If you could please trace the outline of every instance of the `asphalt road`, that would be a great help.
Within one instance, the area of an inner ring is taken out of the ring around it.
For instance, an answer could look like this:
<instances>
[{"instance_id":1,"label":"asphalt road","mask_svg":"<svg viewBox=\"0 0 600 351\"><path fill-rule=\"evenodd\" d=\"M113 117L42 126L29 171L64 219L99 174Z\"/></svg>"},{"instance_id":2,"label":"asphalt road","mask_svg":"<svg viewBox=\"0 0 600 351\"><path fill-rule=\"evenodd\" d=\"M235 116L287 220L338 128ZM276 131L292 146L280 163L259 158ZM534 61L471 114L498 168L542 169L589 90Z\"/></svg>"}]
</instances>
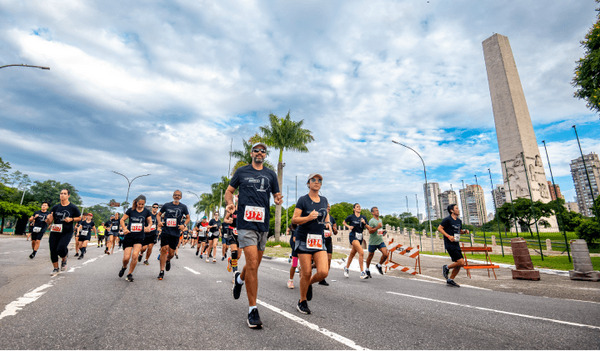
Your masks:
<instances>
[{"instance_id":1,"label":"asphalt road","mask_svg":"<svg viewBox=\"0 0 600 351\"><path fill-rule=\"evenodd\" d=\"M245 290L238 301L231 298L231 276L224 262L208 263L194 255L196 249L184 248L163 281L157 281L158 262L154 253L149 266L139 265L134 273L135 281L131 283L117 277L123 252L107 256L102 250L92 245L83 261L70 257L67 271L53 278L46 237L36 258L29 260L30 244L22 238L0 237L0 327L2 333L1 349L359 349L600 349L600 304L596 302L526 295L467 286L452 288L439 281L396 275L381 276L373 271L373 279L360 280L357 272L352 272L346 279L337 267L330 272L329 287L314 285L314 298L309 304L313 314L301 315L295 308L299 295L298 288L291 290L286 287L289 265L283 259L263 260L259 273L259 311L265 327L261 330L251 330L246 326L247 306Z\"/></svg>"}]
</instances>

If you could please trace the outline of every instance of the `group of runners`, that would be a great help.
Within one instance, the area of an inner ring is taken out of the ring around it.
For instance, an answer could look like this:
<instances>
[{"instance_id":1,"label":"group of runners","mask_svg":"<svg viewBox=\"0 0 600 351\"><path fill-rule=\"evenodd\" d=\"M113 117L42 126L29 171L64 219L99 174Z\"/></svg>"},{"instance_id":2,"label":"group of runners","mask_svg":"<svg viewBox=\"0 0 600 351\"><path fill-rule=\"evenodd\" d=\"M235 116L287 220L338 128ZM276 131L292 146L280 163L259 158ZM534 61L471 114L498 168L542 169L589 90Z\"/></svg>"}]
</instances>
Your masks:
<instances>
[{"instance_id":1,"label":"group of runners","mask_svg":"<svg viewBox=\"0 0 600 351\"><path fill-rule=\"evenodd\" d=\"M33 260L39 247L39 242L47 225L51 225L49 243L54 276L66 268L68 245L75 230L77 239L76 246L80 260L85 255L91 233L97 233L99 246L106 240L105 254L113 253L115 245L120 244L123 248L122 266L118 274L121 278L127 270L127 280L132 281L136 264L144 258L147 265L154 244L160 240L160 267L158 279L163 280L179 247L188 243L197 248L196 253L201 259L206 255L206 262L216 262L217 243L220 235L222 240L222 260L227 259L227 271L233 272L232 293L234 299L239 299L244 285L248 302L247 324L251 328L262 328L262 323L257 306L258 274L269 232L271 195L276 205L281 205L283 200L275 172L263 166L268 146L257 142L251 149L252 163L236 170L225 193L226 209L225 217L221 223L217 212L209 222L205 216L189 231L190 215L187 206L181 203L182 193L177 189L173 194L173 201L163 205L153 204L151 211L146 208L146 197L139 195L120 219L118 214L96 228L90 214L81 214L78 208L69 202L69 190L63 189L60 193L60 203L48 210L48 203L43 203L42 208L31 217ZM333 249L332 238L338 231L336 221L329 213L330 208L327 198L319 194L324 181L322 174L314 173L308 176L306 184L309 192L297 200L289 230L292 256L288 288L293 288L294 272L300 272L299 297L296 307L300 313L311 314L308 303L313 297L312 284L328 285L325 279L329 273ZM349 278L349 267L357 255L361 279L371 278L369 267L376 251L382 252L379 262L375 265L379 273L383 274L382 265L388 257L388 251L383 239L385 232L377 207L370 208L373 218L369 221L362 215L360 204L355 204L351 215L344 219L343 225L350 229L349 240L352 248L343 275ZM457 237L462 232L458 206L452 204L448 209L450 216L445 219L438 229L444 236L445 245L453 261L451 265L443 265L442 272L449 285L458 286L453 279L464 264ZM364 228L370 233L366 269L363 264L364 254L362 246ZM238 261L243 253L245 260L244 266L238 270ZM227 250L231 250L231 256L227 258ZM57 266L61 258L61 269Z\"/></svg>"}]
</instances>

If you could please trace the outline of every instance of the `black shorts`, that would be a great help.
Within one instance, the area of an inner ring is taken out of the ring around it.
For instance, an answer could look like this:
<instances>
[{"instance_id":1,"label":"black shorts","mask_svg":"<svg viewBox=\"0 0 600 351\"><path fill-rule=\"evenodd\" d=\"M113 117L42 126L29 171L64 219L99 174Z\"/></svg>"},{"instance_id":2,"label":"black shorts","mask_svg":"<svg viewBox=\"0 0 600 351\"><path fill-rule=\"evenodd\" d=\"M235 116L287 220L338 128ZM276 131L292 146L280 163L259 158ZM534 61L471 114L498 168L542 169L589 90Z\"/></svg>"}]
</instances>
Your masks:
<instances>
[{"instance_id":1,"label":"black shorts","mask_svg":"<svg viewBox=\"0 0 600 351\"><path fill-rule=\"evenodd\" d=\"M328 255L333 253L333 247L332 238L330 237L326 238L324 238L324 244L326 247Z\"/></svg>"},{"instance_id":2,"label":"black shorts","mask_svg":"<svg viewBox=\"0 0 600 351\"><path fill-rule=\"evenodd\" d=\"M149 232L151 233L145 233L144 241L143 242L143 246L146 246L152 244L156 244L157 240L157 234L155 233Z\"/></svg>"},{"instance_id":3,"label":"black shorts","mask_svg":"<svg viewBox=\"0 0 600 351\"><path fill-rule=\"evenodd\" d=\"M78 241L82 242L85 241L89 241L91 239L91 235L86 236L82 236L81 235L77 236L78 240Z\"/></svg>"},{"instance_id":4,"label":"black shorts","mask_svg":"<svg viewBox=\"0 0 600 351\"><path fill-rule=\"evenodd\" d=\"M142 244L144 240L144 234L142 233L140 234L127 234L122 240L123 248L133 247L136 244Z\"/></svg>"},{"instance_id":5,"label":"black shorts","mask_svg":"<svg viewBox=\"0 0 600 351\"><path fill-rule=\"evenodd\" d=\"M459 245L446 245L445 247L453 262L455 262L459 260L464 258L460 247Z\"/></svg>"},{"instance_id":6,"label":"black shorts","mask_svg":"<svg viewBox=\"0 0 600 351\"><path fill-rule=\"evenodd\" d=\"M198 241L199 243L203 242L207 242L208 240L209 239L205 236L203 237L198 237Z\"/></svg>"},{"instance_id":7,"label":"black shorts","mask_svg":"<svg viewBox=\"0 0 600 351\"><path fill-rule=\"evenodd\" d=\"M227 245L236 245L239 247L238 235L230 234L228 238L225 239Z\"/></svg>"},{"instance_id":8,"label":"black shorts","mask_svg":"<svg viewBox=\"0 0 600 351\"><path fill-rule=\"evenodd\" d=\"M99 242L104 240L105 235L104 237L104 235L99 235L98 234L97 239Z\"/></svg>"},{"instance_id":9,"label":"black shorts","mask_svg":"<svg viewBox=\"0 0 600 351\"><path fill-rule=\"evenodd\" d=\"M177 249L179 243L180 237L167 234L162 234L161 237L161 247L168 246L169 246L170 249L175 250Z\"/></svg>"},{"instance_id":10,"label":"black shorts","mask_svg":"<svg viewBox=\"0 0 600 351\"><path fill-rule=\"evenodd\" d=\"M32 232L30 237L31 237L32 242L34 240L41 240L44 234L44 232L42 231L38 232Z\"/></svg>"}]
</instances>

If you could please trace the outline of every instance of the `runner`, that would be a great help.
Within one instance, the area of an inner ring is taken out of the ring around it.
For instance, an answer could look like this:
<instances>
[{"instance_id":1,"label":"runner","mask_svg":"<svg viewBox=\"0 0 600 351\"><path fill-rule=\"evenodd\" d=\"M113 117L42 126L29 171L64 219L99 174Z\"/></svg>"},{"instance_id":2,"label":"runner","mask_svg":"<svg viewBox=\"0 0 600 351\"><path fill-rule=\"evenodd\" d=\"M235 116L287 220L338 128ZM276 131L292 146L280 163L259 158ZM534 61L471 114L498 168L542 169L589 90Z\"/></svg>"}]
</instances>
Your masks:
<instances>
[{"instance_id":1,"label":"runner","mask_svg":"<svg viewBox=\"0 0 600 351\"><path fill-rule=\"evenodd\" d=\"M195 226L198 232L198 245L196 253L196 255L200 254L199 257L201 260L203 257L204 251L206 250L208 239L208 222L206 216L202 216L201 222L197 222Z\"/></svg>"},{"instance_id":2,"label":"runner","mask_svg":"<svg viewBox=\"0 0 600 351\"><path fill-rule=\"evenodd\" d=\"M324 230L324 235L325 239L324 242L326 246L327 250L328 258L328 273L331 266L332 255L333 251L333 243L331 234L338 235L338 230L335 218L330 215L329 219L331 223L331 231L327 229ZM318 283L320 285L329 286L329 283L324 279ZM330 205L328 205L327 210L328 214L330 214Z\"/></svg>"},{"instance_id":3,"label":"runner","mask_svg":"<svg viewBox=\"0 0 600 351\"><path fill-rule=\"evenodd\" d=\"M379 261L376 265L378 272L382 275L384 274L382 265L386 260L388 256L388 250L384 242L383 237L387 232L383 229L383 224L377 207L372 207L371 212L373 216L369 222L368 228L369 234L370 232L368 247L368 255L366 263L366 271L369 278L372 278L369 268L375 252L377 250L381 251L381 257Z\"/></svg>"},{"instance_id":4,"label":"runner","mask_svg":"<svg viewBox=\"0 0 600 351\"><path fill-rule=\"evenodd\" d=\"M290 236L289 242L291 249L290 259L288 261L289 264L291 260L290 274L287 284L288 289L294 289L294 278L296 271L298 267L298 257L297 253L295 249L296 233L297 225L292 223L288 226L287 231Z\"/></svg>"},{"instance_id":5,"label":"runner","mask_svg":"<svg viewBox=\"0 0 600 351\"><path fill-rule=\"evenodd\" d=\"M191 235L191 248L193 248L197 245L198 239L198 232L196 227L193 227Z\"/></svg>"},{"instance_id":6,"label":"runner","mask_svg":"<svg viewBox=\"0 0 600 351\"><path fill-rule=\"evenodd\" d=\"M209 223L209 235L208 242L209 246L208 251L212 257L212 262L216 264L216 257L217 247L218 241L220 234L221 221L219 220L219 216L218 212L214 212L213 217ZM207 262L209 262L209 258L207 256Z\"/></svg>"},{"instance_id":7,"label":"runner","mask_svg":"<svg viewBox=\"0 0 600 351\"><path fill-rule=\"evenodd\" d=\"M70 193L68 189L62 189L60 192L60 203L52 207L49 214L46 218L46 223L50 225L51 232L49 239L50 254L52 263L54 268L51 275L55 276L66 269L68 252L68 246L73 235L73 228L75 223L81 221L81 214L77 206L69 202ZM58 266L58 258L62 257L60 272Z\"/></svg>"},{"instance_id":8,"label":"runner","mask_svg":"<svg viewBox=\"0 0 600 351\"><path fill-rule=\"evenodd\" d=\"M102 247L103 245L106 229L106 228L103 223L99 223L101 224L97 227L98 248Z\"/></svg>"},{"instance_id":9,"label":"runner","mask_svg":"<svg viewBox=\"0 0 600 351\"><path fill-rule=\"evenodd\" d=\"M118 212L111 216L110 224L106 227L109 228L107 240L107 244L105 253L111 255L114 251L115 246L118 239L120 228L120 220L119 218L120 216Z\"/></svg>"},{"instance_id":10,"label":"runner","mask_svg":"<svg viewBox=\"0 0 600 351\"><path fill-rule=\"evenodd\" d=\"M367 225L366 222L366 217L360 214L361 210L361 206L356 202L353 207L354 213L350 215L343 221L343 225L350 228L349 240L352 247L346 266L344 269L344 275L347 279L349 276L349 267L354 257L358 252L358 259L361 272L360 279L366 279L369 277L363 269L363 264L364 252L362 247L363 235L363 231Z\"/></svg>"},{"instance_id":11,"label":"runner","mask_svg":"<svg viewBox=\"0 0 600 351\"><path fill-rule=\"evenodd\" d=\"M228 258L227 255L229 234L228 230L229 228L229 224L223 221L221 224L221 233L222 253L222 261L223 261Z\"/></svg>"},{"instance_id":12,"label":"runner","mask_svg":"<svg viewBox=\"0 0 600 351\"><path fill-rule=\"evenodd\" d=\"M75 253L74 257L78 257L79 255L80 244L78 235L77 230L78 232L78 225L74 225L74 229L75 247ZM82 214L82 220L84 220L85 214Z\"/></svg>"},{"instance_id":13,"label":"runner","mask_svg":"<svg viewBox=\"0 0 600 351\"><path fill-rule=\"evenodd\" d=\"M185 229L190 220L188 209L186 205L181 203L182 193L180 190L176 190L173 194L174 202L165 203L158 214L159 219L164 216L165 220L165 226L162 231L161 238L160 271L158 277L159 281L164 279L164 270L169 271L171 267L171 260L174 256L179 242L180 235L180 231ZM185 221L183 219L185 215Z\"/></svg>"},{"instance_id":14,"label":"runner","mask_svg":"<svg viewBox=\"0 0 600 351\"><path fill-rule=\"evenodd\" d=\"M129 263L129 271L126 280L130 282L134 281L132 274L136 267L146 232L150 232L153 224L152 219L151 212L145 208L146 198L144 195L139 195L133 202L133 206L126 211L120 221L120 225L124 234L124 239L122 240L123 250L123 256L122 267L118 274L119 277L122 277L127 269ZM129 219L127 227L125 224L126 219Z\"/></svg>"},{"instance_id":15,"label":"runner","mask_svg":"<svg viewBox=\"0 0 600 351\"><path fill-rule=\"evenodd\" d=\"M41 209L37 211L29 218L30 226L32 252L29 257L31 260L35 257L40 245L41 240L47 228L46 218L49 214L48 209L49 203L45 201L41 205Z\"/></svg>"},{"instance_id":16,"label":"runner","mask_svg":"<svg viewBox=\"0 0 600 351\"><path fill-rule=\"evenodd\" d=\"M225 198L229 211L234 212L233 195L234 191L239 188L239 211L245 215L238 217L238 239L240 246L244 251L246 263L241 273L237 271L234 276L232 292L234 299L239 299L242 287L246 282L246 289L249 306L249 310L247 323L250 328L261 328L262 324L256 304L258 284L257 274L265 248L268 235L270 214L270 193L272 193L276 204L281 205L283 201L279 188L277 177L274 171L263 167L267 149L265 144L259 143L252 146L252 163L237 169L225 193Z\"/></svg>"},{"instance_id":17,"label":"runner","mask_svg":"<svg viewBox=\"0 0 600 351\"><path fill-rule=\"evenodd\" d=\"M150 231L145 233L143 245L138 260L139 263L146 252L146 258L143 263L145 265L149 265L149 259L153 249L154 243L155 245L157 241L158 225L157 215L159 207L158 203L154 203L152 206L151 214L150 214L152 222L150 229Z\"/></svg>"},{"instance_id":18,"label":"runner","mask_svg":"<svg viewBox=\"0 0 600 351\"><path fill-rule=\"evenodd\" d=\"M231 250L231 256L228 260L228 265L227 270L234 273L238 271L238 262L242 255L241 256L242 251L238 250L239 245L239 241L237 229L237 201L235 205L234 211L226 210L226 214L224 219L224 223L228 224L227 232L228 236L227 243Z\"/></svg>"},{"instance_id":19,"label":"runner","mask_svg":"<svg viewBox=\"0 0 600 351\"><path fill-rule=\"evenodd\" d=\"M86 252L88 243L91 238L91 232L97 233L97 231L94 223L92 220L93 216L92 213L83 214L83 219L77 227L78 237L80 245L80 249L81 253L78 259L83 259L84 255Z\"/></svg>"},{"instance_id":20,"label":"runner","mask_svg":"<svg viewBox=\"0 0 600 351\"><path fill-rule=\"evenodd\" d=\"M322 184L323 178L319 173L314 173L309 175L307 182L309 193L299 198L295 207L292 219L292 223L298 225L296 232L295 250L298 256L301 268L300 279L300 298L297 304L297 310L304 314L312 314L306 302L311 300L313 296L312 284L322 281L328 274L327 254L327 250L324 244L324 231L326 227L331 232L331 225L329 219L329 215L327 211L328 203L327 199L319 194ZM314 261L317 272L312 276L312 262Z\"/></svg>"},{"instance_id":21,"label":"runner","mask_svg":"<svg viewBox=\"0 0 600 351\"><path fill-rule=\"evenodd\" d=\"M438 231L444 235L444 245L453 262L452 264L442 266L442 272L444 277L447 281L448 286L460 287L460 285L453 281L454 279L464 265L464 258L459 244L460 234L469 234L469 230L462 230L462 222L459 217L460 213L459 207L455 204L451 204L446 208L450 215L448 217L444 218L438 228ZM448 275L450 269L453 269L449 278Z\"/></svg>"}]
</instances>

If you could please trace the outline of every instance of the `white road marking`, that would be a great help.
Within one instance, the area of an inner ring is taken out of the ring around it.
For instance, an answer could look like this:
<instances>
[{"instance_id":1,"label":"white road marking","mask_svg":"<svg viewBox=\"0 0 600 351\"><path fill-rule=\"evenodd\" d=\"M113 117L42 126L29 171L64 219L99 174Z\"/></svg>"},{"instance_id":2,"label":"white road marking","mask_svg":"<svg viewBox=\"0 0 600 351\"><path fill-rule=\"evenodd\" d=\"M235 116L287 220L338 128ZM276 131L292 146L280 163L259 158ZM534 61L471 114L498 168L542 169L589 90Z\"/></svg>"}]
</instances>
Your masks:
<instances>
[{"instance_id":1,"label":"white road marking","mask_svg":"<svg viewBox=\"0 0 600 351\"><path fill-rule=\"evenodd\" d=\"M199 275L200 275L200 273L188 267L183 267L194 274Z\"/></svg>"},{"instance_id":2,"label":"white road marking","mask_svg":"<svg viewBox=\"0 0 600 351\"><path fill-rule=\"evenodd\" d=\"M80 269L81 268L85 265L95 261L98 259L103 257L107 255L105 254L103 254L99 256L91 259L89 259L82 263L82 265L78 266L74 266L66 272L69 273L75 271L76 269Z\"/></svg>"},{"instance_id":3,"label":"white road marking","mask_svg":"<svg viewBox=\"0 0 600 351\"><path fill-rule=\"evenodd\" d=\"M475 309L484 311L521 317L525 318L541 320L555 323L587 328L596 329L600 330L600 326L587 325L585 324L571 322L536 316L528 315L517 313L487 308L452 302L434 299L425 297L406 294L389 291L387 293L401 296L414 298L429 301L441 303L447 305L451 305Z\"/></svg>"},{"instance_id":4,"label":"white road marking","mask_svg":"<svg viewBox=\"0 0 600 351\"><path fill-rule=\"evenodd\" d=\"M43 291L54 285L50 282L39 287L25 294L21 297L7 305L4 310L0 315L0 320L8 316L13 316L17 314L19 310L23 309L23 307L35 301L41 297L46 291Z\"/></svg>"},{"instance_id":5,"label":"white road marking","mask_svg":"<svg viewBox=\"0 0 600 351\"><path fill-rule=\"evenodd\" d=\"M274 268L275 267L270 267L270 269L275 270L286 273L290 274L289 273L289 269L288 271L280 269Z\"/></svg>"},{"instance_id":6,"label":"white road marking","mask_svg":"<svg viewBox=\"0 0 600 351\"><path fill-rule=\"evenodd\" d=\"M330 331L315 324L309 322L299 317L264 302L260 300L257 300L257 303L275 312L280 314L289 319L318 332L338 342L339 342L352 349L359 350L368 350L368 349L358 345L353 341L340 335Z\"/></svg>"}]
</instances>

